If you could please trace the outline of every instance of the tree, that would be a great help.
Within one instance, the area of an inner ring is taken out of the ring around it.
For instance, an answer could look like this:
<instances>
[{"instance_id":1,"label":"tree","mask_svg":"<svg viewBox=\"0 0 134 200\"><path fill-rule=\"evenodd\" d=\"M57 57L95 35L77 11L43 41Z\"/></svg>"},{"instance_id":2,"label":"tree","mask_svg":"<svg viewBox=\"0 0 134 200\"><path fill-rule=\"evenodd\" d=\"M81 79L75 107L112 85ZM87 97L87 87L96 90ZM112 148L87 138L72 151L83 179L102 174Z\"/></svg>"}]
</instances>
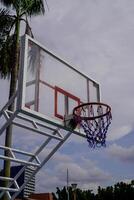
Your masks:
<instances>
[{"instance_id":1,"label":"tree","mask_svg":"<svg viewBox=\"0 0 134 200\"><path fill-rule=\"evenodd\" d=\"M53 200L58 200L54 192L53 194L52 192Z\"/></svg>"},{"instance_id":2,"label":"tree","mask_svg":"<svg viewBox=\"0 0 134 200\"><path fill-rule=\"evenodd\" d=\"M78 188L76 190L76 199L79 200L95 200L95 196L92 192L92 190L82 190ZM60 190L57 186L57 190L56 193L58 198L56 199L61 200L67 200L68 198L68 196L67 191L65 186L61 189ZM69 187L69 200L74 200L73 192L72 187Z\"/></svg>"},{"instance_id":3,"label":"tree","mask_svg":"<svg viewBox=\"0 0 134 200\"><path fill-rule=\"evenodd\" d=\"M134 199L134 180L132 180L131 183L125 183L121 182L116 184L113 186L109 186L105 188L98 187L98 191L97 194L95 194L91 191L93 190L82 190L78 188L76 190L77 198L75 199L80 200L130 200ZM55 195L55 200L66 200L67 198L67 192L65 187L64 187L61 189L57 188L57 193L56 191L57 197ZM69 194L70 200L73 200L73 192L71 187L69 187Z\"/></svg>"},{"instance_id":4,"label":"tree","mask_svg":"<svg viewBox=\"0 0 134 200\"><path fill-rule=\"evenodd\" d=\"M63 189L60 190L57 186L56 190L57 189L56 195L57 193L58 199L59 200L67 200L67 191L65 186L64 185Z\"/></svg>"},{"instance_id":5,"label":"tree","mask_svg":"<svg viewBox=\"0 0 134 200\"><path fill-rule=\"evenodd\" d=\"M0 3L2 3L4 7L0 9L0 74L2 78L10 78L10 79L9 100L16 92L16 88L18 76L19 62L19 48L20 28L21 23L23 20L26 24L26 32L29 27L27 17L31 17L35 15L42 14L45 12L43 0L0 0ZM6 131L5 142L5 146L10 147L12 146L12 125L9 125ZM4 174L6 177L10 177L10 161L4 161ZM14 111L15 103L13 103L7 108L11 111ZM5 156L8 156L9 151L5 151ZM5 187L7 186L8 182L5 182Z\"/></svg>"}]
</instances>

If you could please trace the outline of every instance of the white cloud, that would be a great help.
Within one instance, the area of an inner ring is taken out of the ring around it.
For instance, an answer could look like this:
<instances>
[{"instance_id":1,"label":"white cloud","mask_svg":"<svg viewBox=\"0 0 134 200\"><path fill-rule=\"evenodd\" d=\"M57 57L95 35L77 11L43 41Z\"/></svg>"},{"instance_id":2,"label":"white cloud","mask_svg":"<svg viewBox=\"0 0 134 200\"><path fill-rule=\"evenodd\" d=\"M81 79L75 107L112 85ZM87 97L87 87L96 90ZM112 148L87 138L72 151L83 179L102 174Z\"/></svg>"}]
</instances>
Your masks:
<instances>
[{"instance_id":1,"label":"white cloud","mask_svg":"<svg viewBox=\"0 0 134 200\"><path fill-rule=\"evenodd\" d=\"M119 127L118 127L114 129L114 127L111 131L110 134L107 134L107 140L112 141L119 139L128 134L132 131L132 127L126 125L126 126L121 125L123 126Z\"/></svg>"},{"instance_id":2,"label":"white cloud","mask_svg":"<svg viewBox=\"0 0 134 200\"><path fill-rule=\"evenodd\" d=\"M67 163L72 161L72 159L69 155L63 154L62 155L59 151L57 152L56 153L53 158L54 162L59 162L57 163L61 162L65 164L67 164Z\"/></svg>"},{"instance_id":3,"label":"white cloud","mask_svg":"<svg viewBox=\"0 0 134 200\"><path fill-rule=\"evenodd\" d=\"M133 54L134 50L134 42L133 38L134 32L134 1L122 0L111 1L111 0L84 0L84 4L82 0L70 0L66 1L60 0L57 1L51 0L49 2L49 12L47 11L46 16L34 18L32 22L33 31L36 37L40 42L59 55L75 65L79 69L100 83L102 100L112 106L113 118L112 124L108 132L108 140L113 141L123 137L131 132L134 124L134 102L133 104L134 94L133 90L134 80L133 76L134 72L133 62L134 64L134 58ZM73 180L79 181L80 186L83 188L87 188L92 185L94 188L102 182L110 179L109 167L107 173L100 168L98 163L80 157L79 161L74 159L73 154L69 156L65 154L56 153L49 165L49 169L44 167L38 175L38 181L37 183L38 191L44 191L54 189L57 185L62 186L66 184L66 168L68 167ZM133 164L134 160L134 147L125 148L116 144L112 144L106 151L106 156L109 155L121 161ZM30 134L24 133L19 131L19 137L17 131L14 135L14 142L17 147L23 147L28 150L33 147L34 148L38 147L40 140L37 133L37 138ZM0 97L0 109L4 104L6 99L7 101L8 91L6 81L0 80L0 91L2 91L2 95ZM84 149L83 140L79 137L73 136L70 140L74 142L79 142L79 145L83 145ZM0 143L3 144L5 133L0 138ZM99 151L98 154L93 160L99 160ZM69 149L69 141L67 144Z\"/></svg>"},{"instance_id":4,"label":"white cloud","mask_svg":"<svg viewBox=\"0 0 134 200\"><path fill-rule=\"evenodd\" d=\"M80 157L79 162L74 158L70 158L69 160L69 156L65 154L60 153L56 153L54 157L56 157L51 161L50 166L51 169L42 169L42 171L37 175L38 183L37 190L44 191L44 187L46 191L55 190L56 186L62 187L66 185L67 173L67 168L69 172L69 184L75 182L77 183L79 188L86 189L91 186L92 189L96 190L97 186L110 180L111 176L108 172L104 171L97 166L96 163L88 159Z\"/></svg>"},{"instance_id":5,"label":"white cloud","mask_svg":"<svg viewBox=\"0 0 134 200\"><path fill-rule=\"evenodd\" d=\"M87 184L83 184L81 188L81 189L86 190L90 190L88 189L93 190L94 193L97 193L98 185L100 184L96 183L85 183Z\"/></svg>"},{"instance_id":6,"label":"white cloud","mask_svg":"<svg viewBox=\"0 0 134 200\"><path fill-rule=\"evenodd\" d=\"M134 146L131 146L127 148L120 146L114 143L113 145L109 146L109 148L107 150L108 154L114 158L115 158L123 162L128 163L134 163Z\"/></svg>"},{"instance_id":7,"label":"white cloud","mask_svg":"<svg viewBox=\"0 0 134 200\"><path fill-rule=\"evenodd\" d=\"M122 179L121 181L125 183L130 184L132 180L133 179Z\"/></svg>"},{"instance_id":8,"label":"white cloud","mask_svg":"<svg viewBox=\"0 0 134 200\"><path fill-rule=\"evenodd\" d=\"M41 171L37 174L36 179L36 191L39 192L49 192L56 191L56 187L60 186L58 187L60 187L64 185L65 184L61 182L57 176L53 174L54 175L52 175L48 173L47 174L47 170L45 171Z\"/></svg>"},{"instance_id":9,"label":"white cloud","mask_svg":"<svg viewBox=\"0 0 134 200\"><path fill-rule=\"evenodd\" d=\"M133 14L134 8L134 2L129 2L125 0L120 1L120 0L115 1L107 0L99 1L85 0L83 3L79 0L64 2L66 1L60 1L56 3L52 0L48 3L50 8L43 21L36 18L33 22L33 27L40 41L62 57L67 59L70 63L74 63L75 66L86 73L100 83L102 101L111 105L113 114L113 121L110 130L109 139L112 140L120 138L129 133L133 123L133 110L134 106L133 101L134 97L133 92L133 70L134 56L133 58L134 44L133 40L134 28ZM44 31L39 32L39 27L44 27Z\"/></svg>"}]
</instances>

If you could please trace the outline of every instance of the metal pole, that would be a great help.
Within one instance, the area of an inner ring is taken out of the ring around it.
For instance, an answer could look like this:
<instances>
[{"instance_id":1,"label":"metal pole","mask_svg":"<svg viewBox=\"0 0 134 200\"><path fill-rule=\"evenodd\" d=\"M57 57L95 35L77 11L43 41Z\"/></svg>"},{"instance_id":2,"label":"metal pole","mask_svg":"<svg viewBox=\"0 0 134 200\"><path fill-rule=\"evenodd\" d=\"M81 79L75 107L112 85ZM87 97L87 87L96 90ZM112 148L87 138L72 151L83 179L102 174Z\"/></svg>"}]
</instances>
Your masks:
<instances>
[{"instance_id":1,"label":"metal pole","mask_svg":"<svg viewBox=\"0 0 134 200\"><path fill-rule=\"evenodd\" d=\"M76 192L77 184L76 183L72 183L74 184L70 184L72 185L73 193L73 199L76 200Z\"/></svg>"},{"instance_id":2,"label":"metal pole","mask_svg":"<svg viewBox=\"0 0 134 200\"><path fill-rule=\"evenodd\" d=\"M69 172L67 167L67 200L69 200Z\"/></svg>"},{"instance_id":3,"label":"metal pole","mask_svg":"<svg viewBox=\"0 0 134 200\"><path fill-rule=\"evenodd\" d=\"M74 200L76 200L76 188L74 191Z\"/></svg>"}]
</instances>

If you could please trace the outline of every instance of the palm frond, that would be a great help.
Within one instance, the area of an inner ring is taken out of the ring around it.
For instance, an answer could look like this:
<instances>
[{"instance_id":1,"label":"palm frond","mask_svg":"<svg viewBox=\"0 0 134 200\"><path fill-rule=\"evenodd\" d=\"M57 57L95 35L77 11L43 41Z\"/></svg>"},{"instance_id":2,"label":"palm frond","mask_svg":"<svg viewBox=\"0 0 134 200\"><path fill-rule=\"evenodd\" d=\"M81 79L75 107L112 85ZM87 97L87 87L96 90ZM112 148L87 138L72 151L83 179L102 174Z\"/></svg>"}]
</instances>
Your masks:
<instances>
[{"instance_id":1,"label":"palm frond","mask_svg":"<svg viewBox=\"0 0 134 200\"><path fill-rule=\"evenodd\" d=\"M11 6L13 1L11 0L0 0L0 1L3 5L7 7Z\"/></svg>"},{"instance_id":2,"label":"palm frond","mask_svg":"<svg viewBox=\"0 0 134 200\"><path fill-rule=\"evenodd\" d=\"M3 8L1 9L0 10L0 42L4 41L2 40L6 40L6 39L9 35L13 26L15 22L15 20L14 16L10 15L10 11L7 9ZM0 44L1 46L1 42Z\"/></svg>"},{"instance_id":3,"label":"palm frond","mask_svg":"<svg viewBox=\"0 0 134 200\"><path fill-rule=\"evenodd\" d=\"M30 17L33 15L44 14L45 10L44 5L44 1L42 0L10 0L8 1L0 0L0 2L8 8L8 6L12 6L10 10L9 10L5 8L1 8L0 11L0 73L2 78L5 78L10 76L12 68L14 67L15 49L14 45L15 39L15 35L11 35L12 32L13 34L13 26L15 25L16 21L16 17L20 17L20 21L23 19L21 18L23 14ZM38 61L40 52L38 48L34 48L31 52L28 52L31 54L29 62L30 67L34 72L35 68L34 63L36 63ZM15 15L11 15L10 11L11 10L14 9L16 10L16 16Z\"/></svg>"},{"instance_id":4,"label":"palm frond","mask_svg":"<svg viewBox=\"0 0 134 200\"><path fill-rule=\"evenodd\" d=\"M45 9L43 0L22 0L21 3L21 7L22 13L24 12L26 14L30 16L34 15L43 14L45 13Z\"/></svg>"},{"instance_id":5,"label":"palm frond","mask_svg":"<svg viewBox=\"0 0 134 200\"><path fill-rule=\"evenodd\" d=\"M14 35L12 35L8 37L7 40L2 43L0 51L0 74L1 78L4 78L9 77L14 63Z\"/></svg>"}]
</instances>

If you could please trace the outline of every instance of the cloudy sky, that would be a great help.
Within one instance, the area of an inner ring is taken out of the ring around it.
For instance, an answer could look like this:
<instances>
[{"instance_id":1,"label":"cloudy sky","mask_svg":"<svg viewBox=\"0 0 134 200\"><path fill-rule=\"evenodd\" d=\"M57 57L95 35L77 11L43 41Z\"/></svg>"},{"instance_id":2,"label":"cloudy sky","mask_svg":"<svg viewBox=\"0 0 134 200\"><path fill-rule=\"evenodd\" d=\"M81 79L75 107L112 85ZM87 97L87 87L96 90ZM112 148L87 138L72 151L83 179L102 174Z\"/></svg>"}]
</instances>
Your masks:
<instances>
[{"instance_id":1,"label":"cloudy sky","mask_svg":"<svg viewBox=\"0 0 134 200\"><path fill-rule=\"evenodd\" d=\"M40 17L36 17L31 20L31 27L36 39L41 43L61 57L69 62L85 73L91 78L99 82L101 90L101 100L111 105L113 117L112 124L108 132L107 141L107 147L99 149L90 149L85 140L73 135L69 139L53 157L42 169L37 176L36 187L36 191L41 192L55 191L56 186L63 187L66 183L66 170L69 169L69 183L76 182L78 186L84 189L96 189L98 185L103 186L111 185L119 181L129 181L133 179L134 171L134 105L133 101L134 97L134 91L133 87L134 83L133 78L134 71L133 67L134 63L134 1L130 0L73 0L48 0L49 11L46 7L46 14ZM38 144L31 135L24 136L20 135L19 143L14 135L14 141L15 147L22 146L27 144L36 147ZM3 89L8 85L6 81L0 80L0 87L2 92L1 97L0 107L3 107L8 91ZM3 136L2 134L0 143L3 143ZM15 130L15 135L17 134L17 130Z\"/></svg>"}]
</instances>

